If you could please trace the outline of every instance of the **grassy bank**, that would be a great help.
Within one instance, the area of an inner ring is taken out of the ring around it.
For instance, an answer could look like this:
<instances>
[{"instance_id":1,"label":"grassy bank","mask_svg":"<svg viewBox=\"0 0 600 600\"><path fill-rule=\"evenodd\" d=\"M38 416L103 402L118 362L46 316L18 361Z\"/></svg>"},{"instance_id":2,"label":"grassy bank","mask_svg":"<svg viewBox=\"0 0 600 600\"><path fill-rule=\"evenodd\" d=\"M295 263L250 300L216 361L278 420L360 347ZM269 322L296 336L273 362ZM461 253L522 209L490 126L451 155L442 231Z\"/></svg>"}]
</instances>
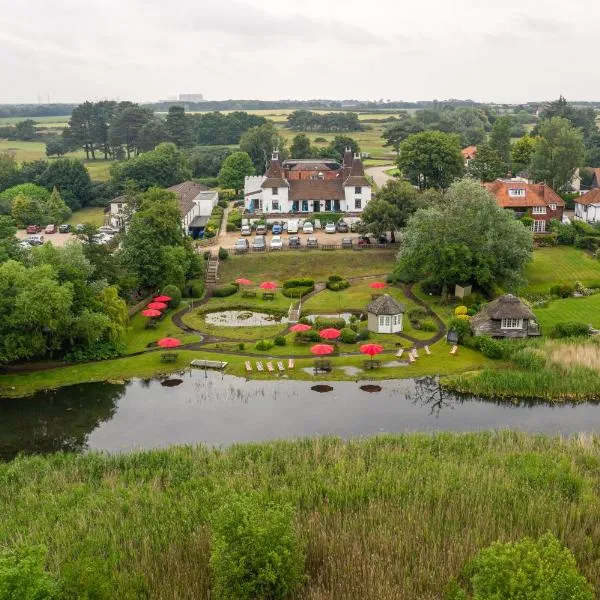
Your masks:
<instances>
[{"instance_id":1,"label":"grassy bank","mask_svg":"<svg viewBox=\"0 0 600 600\"><path fill-rule=\"evenodd\" d=\"M288 502L297 508L297 531L307 544L307 582L297 599L394 600L437 599L446 584L477 551L496 540L511 540L553 532L572 550L580 568L600 594L600 439L589 436L568 440L505 432L501 433L380 436L366 440L345 442L331 438L234 446L227 451L187 447L122 456L96 455L56 455L45 458L25 458L0 466L1 545L42 544L48 548L48 567L69 582L83 580L104 589L94 598L188 600L210 597L210 517L233 492L252 491L266 501Z\"/></svg>"}]
</instances>

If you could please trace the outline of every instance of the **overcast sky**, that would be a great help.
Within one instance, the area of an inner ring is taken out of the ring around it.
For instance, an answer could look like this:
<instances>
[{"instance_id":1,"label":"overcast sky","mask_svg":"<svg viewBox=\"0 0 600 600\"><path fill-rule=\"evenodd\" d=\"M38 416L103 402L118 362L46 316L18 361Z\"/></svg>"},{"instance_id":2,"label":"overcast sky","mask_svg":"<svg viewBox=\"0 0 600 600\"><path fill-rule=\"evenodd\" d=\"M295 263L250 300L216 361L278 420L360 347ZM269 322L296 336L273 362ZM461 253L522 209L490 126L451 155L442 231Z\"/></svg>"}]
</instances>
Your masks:
<instances>
[{"instance_id":1,"label":"overcast sky","mask_svg":"<svg viewBox=\"0 0 600 600\"><path fill-rule=\"evenodd\" d=\"M600 3L596 0L412 0L115 0L0 0L0 102L46 102L94 100L105 98L147 101L162 99L182 93L203 93L206 99L248 98L265 99L298 98L425 100L435 98L470 98L481 101L516 102L555 98L561 93L569 99L600 100L597 35L600 24Z\"/></svg>"}]
</instances>

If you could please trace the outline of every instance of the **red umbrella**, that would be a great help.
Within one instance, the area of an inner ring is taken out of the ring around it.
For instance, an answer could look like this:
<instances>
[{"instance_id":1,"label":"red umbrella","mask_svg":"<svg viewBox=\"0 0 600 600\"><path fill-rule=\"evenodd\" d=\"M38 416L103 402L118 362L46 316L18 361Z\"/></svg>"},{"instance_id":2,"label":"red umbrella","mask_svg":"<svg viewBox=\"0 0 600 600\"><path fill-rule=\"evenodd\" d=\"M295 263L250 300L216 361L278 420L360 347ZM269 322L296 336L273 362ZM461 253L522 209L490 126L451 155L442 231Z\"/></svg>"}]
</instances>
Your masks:
<instances>
[{"instance_id":1,"label":"red umbrella","mask_svg":"<svg viewBox=\"0 0 600 600\"><path fill-rule=\"evenodd\" d=\"M181 345L181 341L179 339L166 337L168 338L166 338L160 339L157 343L161 348L165 348L165 349L177 347Z\"/></svg>"},{"instance_id":2,"label":"red umbrella","mask_svg":"<svg viewBox=\"0 0 600 600\"><path fill-rule=\"evenodd\" d=\"M154 302L169 302L173 299L170 297L165 295L161 295L154 298Z\"/></svg>"},{"instance_id":3,"label":"red umbrella","mask_svg":"<svg viewBox=\"0 0 600 600\"><path fill-rule=\"evenodd\" d=\"M369 344L365 344L360 347L360 352L368 355L372 357L382 352L383 352L384 348L380 345L371 343Z\"/></svg>"},{"instance_id":4,"label":"red umbrella","mask_svg":"<svg viewBox=\"0 0 600 600\"><path fill-rule=\"evenodd\" d=\"M330 345L324 344L317 344L311 347L311 353L315 355L328 355L334 352L334 347Z\"/></svg>"},{"instance_id":5,"label":"red umbrella","mask_svg":"<svg viewBox=\"0 0 600 600\"><path fill-rule=\"evenodd\" d=\"M161 316L161 311L154 309L149 309L142 311L142 316L153 318Z\"/></svg>"},{"instance_id":6,"label":"red umbrella","mask_svg":"<svg viewBox=\"0 0 600 600\"><path fill-rule=\"evenodd\" d=\"M303 324L300 323L290 327L290 331L296 333L301 332L305 332L312 329L311 325Z\"/></svg>"},{"instance_id":7,"label":"red umbrella","mask_svg":"<svg viewBox=\"0 0 600 600\"><path fill-rule=\"evenodd\" d=\"M261 289L266 290L272 290L277 288L277 284L273 282L269 281L265 282L263 282L260 286Z\"/></svg>"},{"instance_id":8,"label":"red umbrella","mask_svg":"<svg viewBox=\"0 0 600 600\"><path fill-rule=\"evenodd\" d=\"M161 311L169 307L168 306L167 304L162 302L155 302L148 303L147 308L150 309L161 310Z\"/></svg>"},{"instance_id":9,"label":"red umbrella","mask_svg":"<svg viewBox=\"0 0 600 600\"><path fill-rule=\"evenodd\" d=\"M381 289L385 288L387 284L384 282L376 281L369 284L369 287L373 289Z\"/></svg>"},{"instance_id":10,"label":"red umbrella","mask_svg":"<svg viewBox=\"0 0 600 600\"><path fill-rule=\"evenodd\" d=\"M341 333L341 331L337 329L331 328L327 328L329 329L324 329L319 332L320 337L324 339L336 339L340 337Z\"/></svg>"},{"instance_id":11,"label":"red umbrella","mask_svg":"<svg viewBox=\"0 0 600 600\"><path fill-rule=\"evenodd\" d=\"M248 279L243 278L239 278L235 280L236 283L240 285L247 286L252 284L252 281Z\"/></svg>"}]
</instances>

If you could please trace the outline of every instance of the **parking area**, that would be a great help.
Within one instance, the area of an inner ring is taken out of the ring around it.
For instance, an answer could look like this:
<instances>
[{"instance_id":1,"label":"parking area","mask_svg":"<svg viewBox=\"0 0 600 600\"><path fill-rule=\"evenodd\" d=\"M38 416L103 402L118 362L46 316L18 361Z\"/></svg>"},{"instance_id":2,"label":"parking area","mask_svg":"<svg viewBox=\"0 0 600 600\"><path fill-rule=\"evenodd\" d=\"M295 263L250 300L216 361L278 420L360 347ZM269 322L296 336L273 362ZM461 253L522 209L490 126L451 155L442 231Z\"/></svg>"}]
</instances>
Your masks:
<instances>
[{"instance_id":1,"label":"parking area","mask_svg":"<svg viewBox=\"0 0 600 600\"><path fill-rule=\"evenodd\" d=\"M68 241L77 238L71 233L62 233L46 234L42 232L36 235L42 235L44 243L47 242L51 242L55 246L61 247L65 245ZM21 240L25 240L31 236L23 229L17 231L16 237Z\"/></svg>"},{"instance_id":2,"label":"parking area","mask_svg":"<svg viewBox=\"0 0 600 600\"><path fill-rule=\"evenodd\" d=\"M300 239L301 246L305 246L308 238L317 238L319 245L326 244L341 244L343 238L350 238L354 245L357 244L359 236L357 233L338 233L328 234L320 230L310 234L304 234L300 232L297 234L290 234L283 232L281 236L284 248L288 246L288 238L296 236ZM236 241L241 238L245 237L251 246L253 240L256 236L255 232L249 236L242 236L238 230L237 232L229 232L219 238L219 245L228 249L233 249ZM269 231L265 237L267 246L269 246L270 241L273 236Z\"/></svg>"}]
</instances>

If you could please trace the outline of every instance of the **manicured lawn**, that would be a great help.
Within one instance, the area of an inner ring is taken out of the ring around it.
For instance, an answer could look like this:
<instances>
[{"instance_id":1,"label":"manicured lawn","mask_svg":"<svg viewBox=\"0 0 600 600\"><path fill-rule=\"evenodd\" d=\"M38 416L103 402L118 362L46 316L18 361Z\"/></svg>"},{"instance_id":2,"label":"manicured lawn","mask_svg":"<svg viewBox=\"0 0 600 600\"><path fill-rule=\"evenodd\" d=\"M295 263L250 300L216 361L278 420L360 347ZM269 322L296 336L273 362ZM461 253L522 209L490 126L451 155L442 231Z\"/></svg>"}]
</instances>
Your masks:
<instances>
[{"instance_id":1,"label":"manicured lawn","mask_svg":"<svg viewBox=\"0 0 600 600\"><path fill-rule=\"evenodd\" d=\"M286 298L279 290L276 290L273 300L263 300L262 290L258 289L256 298L247 298L242 296L241 290L234 295L223 298L212 297L207 303L202 305L203 312L212 311L218 311L231 309L233 307L237 308L241 307L258 311L268 309L281 311L286 313L292 303L296 303L297 299Z\"/></svg>"},{"instance_id":2,"label":"manicured lawn","mask_svg":"<svg viewBox=\"0 0 600 600\"><path fill-rule=\"evenodd\" d=\"M92 180L97 181L108 181L110 178L110 167L117 161L105 160L99 160L92 161L94 160L84 160L84 163L89 173Z\"/></svg>"},{"instance_id":3,"label":"manicured lawn","mask_svg":"<svg viewBox=\"0 0 600 600\"><path fill-rule=\"evenodd\" d=\"M552 248L539 248L534 253L533 262L527 266L524 276L528 283L521 293L548 293L550 287L555 284L571 284L581 280L586 286L593 282L600 282L600 261L593 258L585 252L573 247L560 246Z\"/></svg>"},{"instance_id":4,"label":"manicured lawn","mask_svg":"<svg viewBox=\"0 0 600 600\"><path fill-rule=\"evenodd\" d=\"M148 345L164 337L174 337L181 340L182 344L187 344L200 341L199 336L194 334L185 333L174 324L171 319L173 312L171 310L171 314L167 314L159 323L157 329L145 329L147 318L140 313L136 314L130 321L128 325L124 341L127 354L143 351L147 349Z\"/></svg>"},{"instance_id":5,"label":"manicured lawn","mask_svg":"<svg viewBox=\"0 0 600 600\"><path fill-rule=\"evenodd\" d=\"M247 278L258 284L269 279L281 283L287 279L299 277L310 277L318 281L324 281L331 275L335 274L347 277L355 277L376 274L390 273L395 266L396 250L334 251L330 252L317 250L309 252L287 252L231 256L220 264L220 282L226 283L241 277Z\"/></svg>"},{"instance_id":6,"label":"manicured lawn","mask_svg":"<svg viewBox=\"0 0 600 600\"><path fill-rule=\"evenodd\" d=\"M287 325L283 323L271 326L246 326L232 327L212 325L206 322L204 312L193 311L184 315L183 320L185 324L192 328L211 335L233 339L248 340L255 340L273 337L279 334L286 329Z\"/></svg>"},{"instance_id":7,"label":"manicured lawn","mask_svg":"<svg viewBox=\"0 0 600 600\"><path fill-rule=\"evenodd\" d=\"M88 207L75 211L72 215L66 222L74 226L81 223L89 223L99 227L104 225L104 209L101 207Z\"/></svg>"},{"instance_id":8,"label":"manicured lawn","mask_svg":"<svg viewBox=\"0 0 600 600\"><path fill-rule=\"evenodd\" d=\"M534 311L539 322L545 330L544 333L548 334L553 326L560 322L577 322L586 324L590 324L595 328L600 328L600 293L582 298L571 298L554 300L545 308L536 308Z\"/></svg>"}]
</instances>

